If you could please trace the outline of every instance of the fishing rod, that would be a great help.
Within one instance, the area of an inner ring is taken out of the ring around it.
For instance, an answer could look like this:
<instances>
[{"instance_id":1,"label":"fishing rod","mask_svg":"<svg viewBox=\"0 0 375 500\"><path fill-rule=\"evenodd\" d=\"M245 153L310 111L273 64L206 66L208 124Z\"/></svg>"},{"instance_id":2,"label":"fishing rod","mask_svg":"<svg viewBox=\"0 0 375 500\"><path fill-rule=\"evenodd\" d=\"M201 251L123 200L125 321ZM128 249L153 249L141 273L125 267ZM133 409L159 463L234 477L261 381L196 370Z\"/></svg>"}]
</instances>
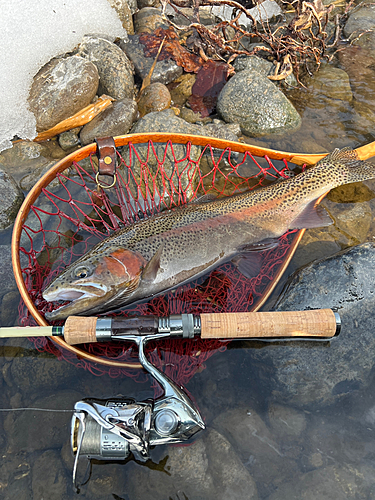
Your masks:
<instances>
[{"instance_id":1,"label":"fishing rod","mask_svg":"<svg viewBox=\"0 0 375 500\"><path fill-rule=\"evenodd\" d=\"M137 401L131 398L114 398L103 400L89 398L76 402L71 422L71 448L75 457L72 477L74 487L79 491L77 480L79 459L92 460L126 460L131 453L136 460L144 461L150 458L150 447L183 442L206 427L197 407L184 390L147 360L145 353L145 345L148 341L168 337L192 338L199 336L204 339L256 339L264 341L297 340L315 340L326 341L335 338L340 333L341 323L338 313L330 309L301 311L221 313L195 315L191 314L172 315L167 317L147 316L123 317L68 317L64 326L49 326L0 328L0 337L29 337L34 336L63 337L69 345L90 342L115 341L132 341L137 344L140 364L162 387L163 395L155 400Z\"/></svg>"},{"instance_id":2,"label":"fishing rod","mask_svg":"<svg viewBox=\"0 0 375 500\"><path fill-rule=\"evenodd\" d=\"M132 340L136 337L146 336L150 339L170 337L191 338L198 336L204 339L250 339L264 341L303 340L330 340L338 335L341 327L340 315L331 309L317 309L302 311L213 313L171 315L167 317L150 316L116 317L93 317L71 316L67 318L64 326L6 327L0 327L0 338L19 337L63 337L67 344L72 345L87 343L109 341Z\"/></svg>"}]
</instances>

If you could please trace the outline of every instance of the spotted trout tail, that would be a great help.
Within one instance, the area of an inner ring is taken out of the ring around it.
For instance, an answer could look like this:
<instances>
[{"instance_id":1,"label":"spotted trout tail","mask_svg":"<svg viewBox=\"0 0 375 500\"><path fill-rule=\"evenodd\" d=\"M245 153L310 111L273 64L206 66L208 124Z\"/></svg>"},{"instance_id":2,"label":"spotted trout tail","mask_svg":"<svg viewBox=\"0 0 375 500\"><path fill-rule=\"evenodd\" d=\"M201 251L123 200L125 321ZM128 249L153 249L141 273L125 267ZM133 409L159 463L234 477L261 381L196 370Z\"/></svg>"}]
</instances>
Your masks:
<instances>
[{"instance_id":1,"label":"spotted trout tail","mask_svg":"<svg viewBox=\"0 0 375 500\"><path fill-rule=\"evenodd\" d=\"M329 169L336 166L337 173L341 178L338 183L338 185L367 180L375 178L375 164L365 161L359 159L357 152L349 147L346 147L342 149L336 149L321 160L316 164Z\"/></svg>"}]
</instances>

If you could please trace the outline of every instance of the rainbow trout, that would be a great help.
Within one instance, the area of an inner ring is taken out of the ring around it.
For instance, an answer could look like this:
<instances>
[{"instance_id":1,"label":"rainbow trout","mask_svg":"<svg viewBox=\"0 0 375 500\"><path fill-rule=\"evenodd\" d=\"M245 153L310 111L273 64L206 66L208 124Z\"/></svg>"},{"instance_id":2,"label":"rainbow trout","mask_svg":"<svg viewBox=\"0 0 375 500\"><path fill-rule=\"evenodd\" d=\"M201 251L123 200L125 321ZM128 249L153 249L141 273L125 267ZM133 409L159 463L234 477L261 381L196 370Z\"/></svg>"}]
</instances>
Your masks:
<instances>
[{"instance_id":1,"label":"rainbow trout","mask_svg":"<svg viewBox=\"0 0 375 500\"><path fill-rule=\"evenodd\" d=\"M201 203L192 203L161 213L128 226L99 243L65 270L44 291L43 296L46 301L72 301L46 315L47 320L60 320L72 315L89 315L107 312L156 295L185 283L209 271L226 261L231 260L245 276L254 275L254 252L271 248L277 245L277 239L290 229L321 227L332 224L332 220L326 211L317 204L318 199L332 188L346 184L375 178L375 165L359 160L355 151L346 148L332 152L310 169L294 177L257 190L217 200Z\"/></svg>"}]
</instances>

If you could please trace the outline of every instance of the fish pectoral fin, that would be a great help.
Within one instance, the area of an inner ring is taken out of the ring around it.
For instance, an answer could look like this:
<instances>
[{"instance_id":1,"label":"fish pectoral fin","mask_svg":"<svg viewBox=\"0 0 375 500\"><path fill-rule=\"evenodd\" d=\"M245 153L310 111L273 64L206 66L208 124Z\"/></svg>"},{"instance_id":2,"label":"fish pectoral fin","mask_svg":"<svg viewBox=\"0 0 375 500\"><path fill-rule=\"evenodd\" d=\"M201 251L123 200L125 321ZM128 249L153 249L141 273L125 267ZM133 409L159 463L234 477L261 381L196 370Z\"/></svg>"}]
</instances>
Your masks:
<instances>
[{"instance_id":1,"label":"fish pectoral fin","mask_svg":"<svg viewBox=\"0 0 375 500\"><path fill-rule=\"evenodd\" d=\"M325 209L319 205L315 205L316 201L315 200L306 206L302 213L298 215L294 221L289 225L289 229L297 229L323 227L328 226L333 224L333 220Z\"/></svg>"},{"instance_id":2,"label":"fish pectoral fin","mask_svg":"<svg viewBox=\"0 0 375 500\"><path fill-rule=\"evenodd\" d=\"M248 253L240 254L232 259L232 263L235 265L239 272L245 276L245 277L250 278L256 277L259 273L261 268L262 258L260 254L255 252L250 252Z\"/></svg>"},{"instance_id":3,"label":"fish pectoral fin","mask_svg":"<svg viewBox=\"0 0 375 500\"><path fill-rule=\"evenodd\" d=\"M152 282L156 277L158 270L159 272L160 266L160 260L163 249L163 245L159 247L159 248L150 260L146 265L142 273L142 280Z\"/></svg>"},{"instance_id":4,"label":"fish pectoral fin","mask_svg":"<svg viewBox=\"0 0 375 500\"><path fill-rule=\"evenodd\" d=\"M272 248L276 248L279 244L279 242L278 238L267 238L255 243L248 245L246 245L238 249L239 252L244 254L256 252L259 252L272 249Z\"/></svg>"}]
</instances>

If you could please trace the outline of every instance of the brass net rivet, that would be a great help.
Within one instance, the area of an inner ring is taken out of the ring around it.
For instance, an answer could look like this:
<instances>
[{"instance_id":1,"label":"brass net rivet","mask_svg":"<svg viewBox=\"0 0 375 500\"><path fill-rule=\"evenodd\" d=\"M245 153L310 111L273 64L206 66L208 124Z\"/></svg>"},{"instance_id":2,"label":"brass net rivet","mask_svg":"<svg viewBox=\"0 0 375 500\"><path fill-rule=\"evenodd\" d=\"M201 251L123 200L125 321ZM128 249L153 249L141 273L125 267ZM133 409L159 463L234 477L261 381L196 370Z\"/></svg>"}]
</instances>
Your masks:
<instances>
[{"instance_id":1,"label":"brass net rivet","mask_svg":"<svg viewBox=\"0 0 375 500\"><path fill-rule=\"evenodd\" d=\"M110 156L106 156L106 158L105 156L103 160L104 162L104 163L108 165L112 163L112 158Z\"/></svg>"}]
</instances>

